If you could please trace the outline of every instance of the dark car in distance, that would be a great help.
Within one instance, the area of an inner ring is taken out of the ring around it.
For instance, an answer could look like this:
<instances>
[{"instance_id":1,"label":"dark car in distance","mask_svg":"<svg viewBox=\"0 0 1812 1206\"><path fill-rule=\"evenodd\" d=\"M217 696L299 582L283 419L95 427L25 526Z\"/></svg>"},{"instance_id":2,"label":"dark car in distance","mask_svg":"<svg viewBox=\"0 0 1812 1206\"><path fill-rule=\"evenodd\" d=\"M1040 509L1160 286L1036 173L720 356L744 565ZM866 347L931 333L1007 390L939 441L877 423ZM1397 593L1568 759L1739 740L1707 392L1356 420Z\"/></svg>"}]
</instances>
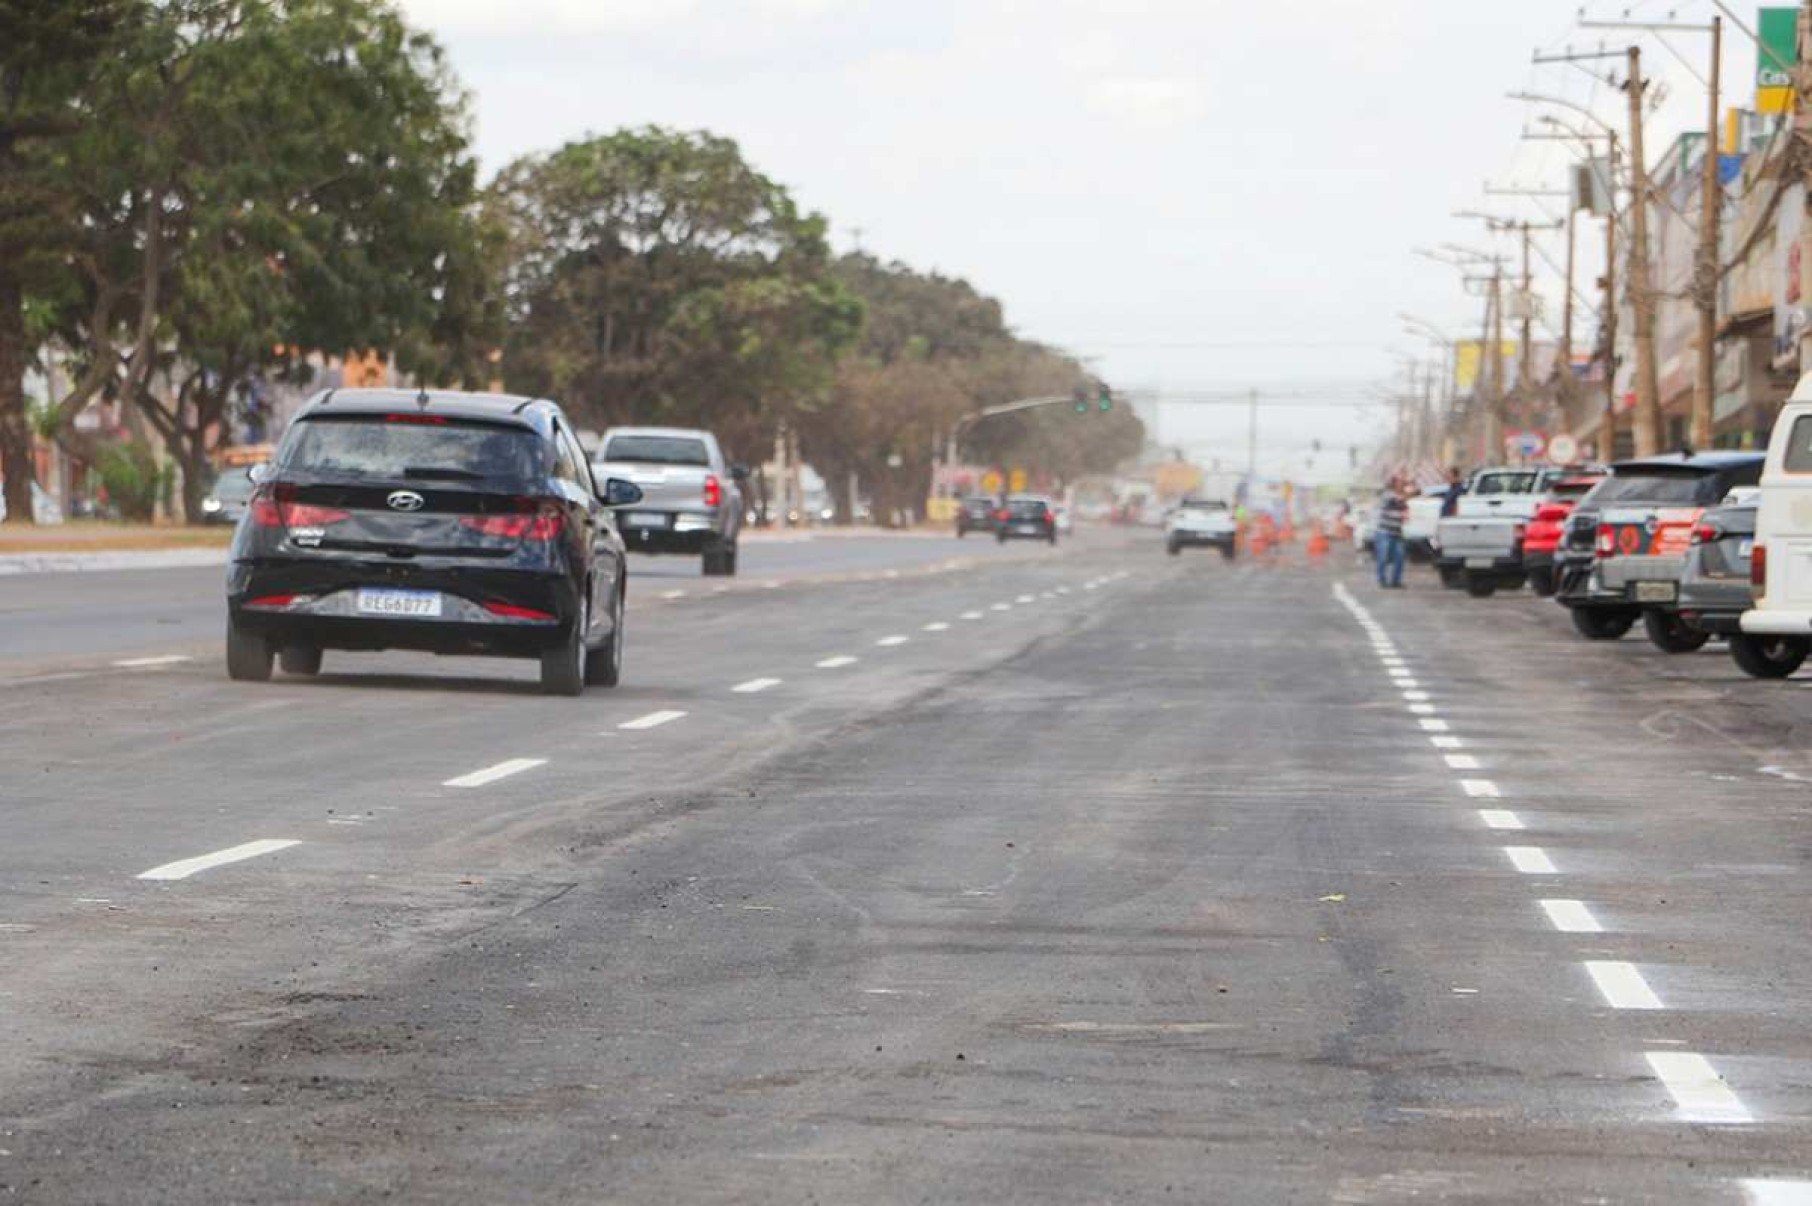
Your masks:
<instances>
[{"instance_id":1,"label":"dark car in distance","mask_svg":"<svg viewBox=\"0 0 1812 1206\"><path fill-rule=\"evenodd\" d=\"M1057 523L1054 505L1046 498L1035 496L1016 496L1008 499L997 513L997 539L1001 544L1011 539L1027 539L1042 540L1054 545L1057 541Z\"/></svg>"},{"instance_id":2,"label":"dark car in distance","mask_svg":"<svg viewBox=\"0 0 1812 1206\"><path fill-rule=\"evenodd\" d=\"M622 672L627 555L610 510L640 500L639 487L616 479L595 482L567 417L553 401L497 395L383 390L333 390L312 398L300 411L258 483L234 538L228 575L227 661L230 678L255 682L269 679L275 659L288 674L316 675L326 649L364 651L392 649L539 659L543 691L577 696L586 685L615 686Z\"/></svg>"},{"instance_id":3,"label":"dark car in distance","mask_svg":"<svg viewBox=\"0 0 1812 1206\"><path fill-rule=\"evenodd\" d=\"M999 506L992 498L980 496L962 499L958 508L956 520L956 533L959 539L971 532L995 532L998 527L997 511Z\"/></svg>"}]
</instances>

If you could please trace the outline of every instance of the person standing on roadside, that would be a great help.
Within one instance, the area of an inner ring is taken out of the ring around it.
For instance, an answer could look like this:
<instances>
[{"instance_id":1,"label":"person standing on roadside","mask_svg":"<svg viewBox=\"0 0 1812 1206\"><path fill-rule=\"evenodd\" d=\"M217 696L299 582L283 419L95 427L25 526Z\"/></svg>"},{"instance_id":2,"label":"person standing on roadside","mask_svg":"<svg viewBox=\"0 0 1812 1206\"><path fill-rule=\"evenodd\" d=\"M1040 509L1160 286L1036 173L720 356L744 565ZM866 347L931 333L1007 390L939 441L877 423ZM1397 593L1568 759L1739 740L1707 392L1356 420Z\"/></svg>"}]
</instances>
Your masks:
<instances>
[{"instance_id":1,"label":"person standing on roadside","mask_svg":"<svg viewBox=\"0 0 1812 1206\"><path fill-rule=\"evenodd\" d=\"M1460 499L1464 491L1464 482L1458 466L1449 468L1446 487L1443 492L1441 514L1442 519L1456 517Z\"/></svg>"},{"instance_id":2,"label":"person standing on roadside","mask_svg":"<svg viewBox=\"0 0 1812 1206\"><path fill-rule=\"evenodd\" d=\"M1374 539L1377 581L1382 589L1401 589L1405 559L1403 531L1408 506L1400 478L1394 474L1389 480L1379 502L1376 528Z\"/></svg>"}]
</instances>

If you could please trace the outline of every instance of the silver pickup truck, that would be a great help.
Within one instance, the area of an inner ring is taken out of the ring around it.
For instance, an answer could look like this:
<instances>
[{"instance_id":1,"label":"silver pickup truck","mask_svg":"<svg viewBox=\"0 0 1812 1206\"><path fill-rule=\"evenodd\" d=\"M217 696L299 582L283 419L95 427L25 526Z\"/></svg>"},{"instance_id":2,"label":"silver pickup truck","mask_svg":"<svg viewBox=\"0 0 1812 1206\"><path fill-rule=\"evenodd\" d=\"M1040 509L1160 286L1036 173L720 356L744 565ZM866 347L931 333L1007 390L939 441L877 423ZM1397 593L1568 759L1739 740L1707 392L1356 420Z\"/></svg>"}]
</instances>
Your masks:
<instances>
[{"instance_id":1,"label":"silver pickup truck","mask_svg":"<svg viewBox=\"0 0 1812 1206\"><path fill-rule=\"evenodd\" d=\"M1553 468L1489 468L1476 471L1468 478L1454 515L1440 520L1435 531L1436 563L1444 585L1464 588L1473 597L1488 597L1501 587L1516 589L1525 583L1526 571L1522 558L1523 536L1549 485L1564 472Z\"/></svg>"},{"instance_id":2,"label":"silver pickup truck","mask_svg":"<svg viewBox=\"0 0 1812 1206\"><path fill-rule=\"evenodd\" d=\"M708 576L733 576L736 572L739 534L744 510L741 486L749 471L728 462L715 436L708 431L676 428L622 427L607 430L593 458L593 472L599 481L617 478L631 481L642 490L642 502L617 514L617 525L630 552L702 555L703 573Z\"/></svg>"}]
</instances>

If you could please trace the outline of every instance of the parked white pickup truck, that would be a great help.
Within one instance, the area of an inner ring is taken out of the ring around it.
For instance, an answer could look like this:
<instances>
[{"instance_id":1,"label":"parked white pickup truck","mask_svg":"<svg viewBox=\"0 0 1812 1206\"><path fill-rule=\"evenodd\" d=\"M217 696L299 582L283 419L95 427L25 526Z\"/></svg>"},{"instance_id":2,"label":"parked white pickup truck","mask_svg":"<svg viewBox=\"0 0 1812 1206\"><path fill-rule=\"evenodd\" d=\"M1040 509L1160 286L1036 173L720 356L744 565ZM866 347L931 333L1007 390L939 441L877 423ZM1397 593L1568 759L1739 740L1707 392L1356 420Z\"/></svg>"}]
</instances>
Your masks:
<instances>
[{"instance_id":1,"label":"parked white pickup truck","mask_svg":"<svg viewBox=\"0 0 1812 1206\"><path fill-rule=\"evenodd\" d=\"M1455 515L1439 520L1436 531L1436 563L1444 586L1463 587L1472 597L1488 597L1501 587L1515 589L1523 585L1526 575L1521 552L1524 534L1550 483L1563 474L1558 468L1489 468L1476 471L1468 478Z\"/></svg>"}]
</instances>

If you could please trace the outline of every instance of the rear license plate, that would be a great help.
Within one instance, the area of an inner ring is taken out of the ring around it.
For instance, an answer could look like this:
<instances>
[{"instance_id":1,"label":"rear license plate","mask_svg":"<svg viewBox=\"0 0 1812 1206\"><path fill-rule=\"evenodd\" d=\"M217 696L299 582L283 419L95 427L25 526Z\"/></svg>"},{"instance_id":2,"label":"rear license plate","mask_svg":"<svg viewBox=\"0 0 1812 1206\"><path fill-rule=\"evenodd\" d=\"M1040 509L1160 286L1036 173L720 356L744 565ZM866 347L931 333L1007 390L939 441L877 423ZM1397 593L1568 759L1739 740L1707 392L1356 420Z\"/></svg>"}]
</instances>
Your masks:
<instances>
[{"instance_id":1,"label":"rear license plate","mask_svg":"<svg viewBox=\"0 0 1812 1206\"><path fill-rule=\"evenodd\" d=\"M1039 526L1034 524L1017 524L1014 529L1017 533L1026 534L1037 534L1040 530Z\"/></svg>"},{"instance_id":2,"label":"rear license plate","mask_svg":"<svg viewBox=\"0 0 1812 1206\"><path fill-rule=\"evenodd\" d=\"M1638 582L1633 584L1634 600L1640 603L1671 603L1677 599L1677 584L1673 582L1655 582Z\"/></svg>"},{"instance_id":3,"label":"rear license plate","mask_svg":"<svg viewBox=\"0 0 1812 1206\"><path fill-rule=\"evenodd\" d=\"M443 598L438 592L372 588L361 588L357 594L357 611L362 614L412 618L424 617L433 618L442 616Z\"/></svg>"},{"instance_id":4,"label":"rear license plate","mask_svg":"<svg viewBox=\"0 0 1812 1206\"><path fill-rule=\"evenodd\" d=\"M665 526L666 518L662 513L635 512L625 513L624 522L626 526L642 528L660 528Z\"/></svg>"},{"instance_id":5,"label":"rear license plate","mask_svg":"<svg viewBox=\"0 0 1812 1206\"><path fill-rule=\"evenodd\" d=\"M1488 557L1465 558L1465 568L1472 569L1491 569L1494 565L1494 559Z\"/></svg>"},{"instance_id":6,"label":"rear license plate","mask_svg":"<svg viewBox=\"0 0 1812 1206\"><path fill-rule=\"evenodd\" d=\"M1738 556L1743 559L1748 559L1752 558L1754 545L1753 539L1746 539L1740 542L1738 552Z\"/></svg>"}]
</instances>

